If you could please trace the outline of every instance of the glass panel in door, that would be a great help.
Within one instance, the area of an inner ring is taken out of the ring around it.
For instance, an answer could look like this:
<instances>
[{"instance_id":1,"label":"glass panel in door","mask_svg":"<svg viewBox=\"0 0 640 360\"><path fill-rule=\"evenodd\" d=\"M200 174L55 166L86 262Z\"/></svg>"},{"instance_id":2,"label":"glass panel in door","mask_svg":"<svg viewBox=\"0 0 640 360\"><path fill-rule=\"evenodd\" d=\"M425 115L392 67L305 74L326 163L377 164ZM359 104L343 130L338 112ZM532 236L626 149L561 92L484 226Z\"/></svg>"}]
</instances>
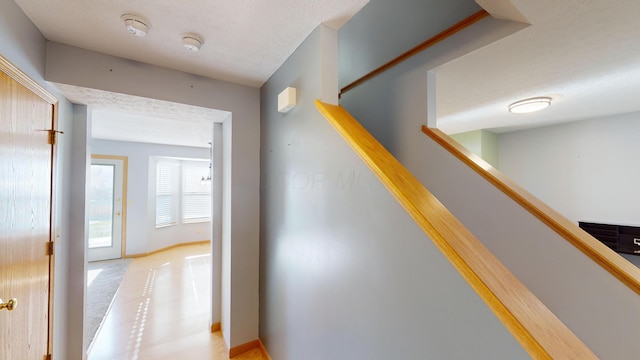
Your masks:
<instances>
[{"instance_id":1,"label":"glass panel in door","mask_svg":"<svg viewBox=\"0 0 640 360\"><path fill-rule=\"evenodd\" d=\"M88 261L96 261L121 258L122 254L124 205L124 160L113 158L93 158L90 170L89 195L89 226L88 253Z\"/></svg>"},{"instance_id":2,"label":"glass panel in door","mask_svg":"<svg viewBox=\"0 0 640 360\"><path fill-rule=\"evenodd\" d=\"M102 248L113 247L113 229L114 185L115 165L91 164L91 170L89 220L89 249Z\"/></svg>"}]
</instances>

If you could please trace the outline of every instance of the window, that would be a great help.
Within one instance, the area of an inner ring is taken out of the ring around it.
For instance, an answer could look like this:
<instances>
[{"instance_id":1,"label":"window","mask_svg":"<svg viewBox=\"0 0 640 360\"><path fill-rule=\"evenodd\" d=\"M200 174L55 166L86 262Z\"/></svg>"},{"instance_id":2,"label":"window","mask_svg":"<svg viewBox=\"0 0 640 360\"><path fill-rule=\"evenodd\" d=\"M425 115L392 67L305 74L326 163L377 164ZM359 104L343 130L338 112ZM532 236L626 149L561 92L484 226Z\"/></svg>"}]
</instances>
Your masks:
<instances>
[{"instance_id":1,"label":"window","mask_svg":"<svg viewBox=\"0 0 640 360\"><path fill-rule=\"evenodd\" d=\"M177 223L178 198L179 186L177 175L177 171L180 163L164 161L158 161L156 168L156 227L172 225Z\"/></svg>"},{"instance_id":2,"label":"window","mask_svg":"<svg viewBox=\"0 0 640 360\"><path fill-rule=\"evenodd\" d=\"M156 199L156 228L178 224L178 222L185 223L190 223L211 221L211 184L201 180L210 175L209 163L205 161L182 161L170 159L159 159L156 165L156 187L155 191Z\"/></svg>"},{"instance_id":3,"label":"window","mask_svg":"<svg viewBox=\"0 0 640 360\"><path fill-rule=\"evenodd\" d=\"M202 179L209 176L209 171L208 164L202 163L182 162L182 220L184 223L205 221L211 221L211 186L209 182L203 182Z\"/></svg>"}]
</instances>

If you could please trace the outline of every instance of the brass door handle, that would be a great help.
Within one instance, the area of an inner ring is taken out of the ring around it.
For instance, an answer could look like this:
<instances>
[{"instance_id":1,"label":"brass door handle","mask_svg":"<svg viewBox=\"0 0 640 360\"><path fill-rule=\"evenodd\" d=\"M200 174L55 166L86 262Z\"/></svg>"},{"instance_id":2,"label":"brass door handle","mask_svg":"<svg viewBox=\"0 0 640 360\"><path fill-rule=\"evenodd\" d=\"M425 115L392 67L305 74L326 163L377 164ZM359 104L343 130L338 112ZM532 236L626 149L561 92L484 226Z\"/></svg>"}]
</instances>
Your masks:
<instances>
[{"instance_id":1,"label":"brass door handle","mask_svg":"<svg viewBox=\"0 0 640 360\"><path fill-rule=\"evenodd\" d=\"M0 299L0 311L4 309L6 309L10 311L14 310L17 305L18 301L16 298L12 298L7 302L6 303L1 300L3 299Z\"/></svg>"}]
</instances>

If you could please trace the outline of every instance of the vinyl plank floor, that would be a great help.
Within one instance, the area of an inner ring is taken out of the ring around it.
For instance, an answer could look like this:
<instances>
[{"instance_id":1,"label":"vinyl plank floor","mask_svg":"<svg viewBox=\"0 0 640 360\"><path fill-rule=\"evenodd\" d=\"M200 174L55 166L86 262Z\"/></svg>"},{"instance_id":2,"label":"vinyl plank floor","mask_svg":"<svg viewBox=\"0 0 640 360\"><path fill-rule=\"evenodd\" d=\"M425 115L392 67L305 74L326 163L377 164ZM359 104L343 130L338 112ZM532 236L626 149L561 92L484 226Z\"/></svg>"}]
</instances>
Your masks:
<instances>
[{"instance_id":1,"label":"vinyl plank floor","mask_svg":"<svg viewBox=\"0 0 640 360\"><path fill-rule=\"evenodd\" d=\"M193 360L207 359L228 360L228 354L221 332L210 333L210 254L208 245L191 245L176 248L141 258L137 258L132 261L110 309L89 351L88 360L159 360L170 359ZM263 359L259 350L255 350L234 359L259 360Z\"/></svg>"}]
</instances>

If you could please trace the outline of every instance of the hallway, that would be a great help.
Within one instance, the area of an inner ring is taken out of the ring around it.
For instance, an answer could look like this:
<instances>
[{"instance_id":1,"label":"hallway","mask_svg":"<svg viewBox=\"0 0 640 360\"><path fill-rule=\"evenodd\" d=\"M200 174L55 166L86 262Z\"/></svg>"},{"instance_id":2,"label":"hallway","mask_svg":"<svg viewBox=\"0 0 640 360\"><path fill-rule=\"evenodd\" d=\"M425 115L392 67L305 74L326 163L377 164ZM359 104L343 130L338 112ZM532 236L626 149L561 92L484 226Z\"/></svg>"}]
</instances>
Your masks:
<instances>
[{"instance_id":1,"label":"hallway","mask_svg":"<svg viewBox=\"0 0 640 360\"><path fill-rule=\"evenodd\" d=\"M210 284L210 248L207 244L179 247L141 258L134 259L129 267L108 314L94 342L89 348L89 360L157 360L168 359L197 360L204 359L229 360L228 354L221 332L211 333L209 324ZM252 360L263 359L259 350L255 349L233 359Z\"/></svg>"}]
</instances>

